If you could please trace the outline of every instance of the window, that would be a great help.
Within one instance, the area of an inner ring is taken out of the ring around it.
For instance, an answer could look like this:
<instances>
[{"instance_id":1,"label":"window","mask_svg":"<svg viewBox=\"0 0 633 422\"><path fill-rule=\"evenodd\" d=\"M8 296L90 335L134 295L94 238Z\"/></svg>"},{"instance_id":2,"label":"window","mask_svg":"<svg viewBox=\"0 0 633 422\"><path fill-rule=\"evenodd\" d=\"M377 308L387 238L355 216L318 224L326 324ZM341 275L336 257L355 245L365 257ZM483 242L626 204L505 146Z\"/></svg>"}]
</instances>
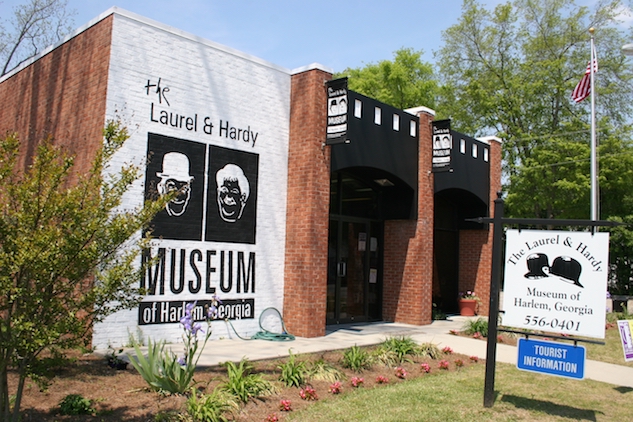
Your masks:
<instances>
[{"instance_id":1,"label":"window","mask_svg":"<svg viewBox=\"0 0 633 422\"><path fill-rule=\"evenodd\" d=\"M357 118L361 118L362 112L362 101L358 99L356 99L355 102L354 112L354 116Z\"/></svg>"},{"instance_id":2,"label":"window","mask_svg":"<svg viewBox=\"0 0 633 422\"><path fill-rule=\"evenodd\" d=\"M395 131L399 131L400 127L400 117L398 114L394 114L393 117L393 130Z\"/></svg>"},{"instance_id":3,"label":"window","mask_svg":"<svg viewBox=\"0 0 633 422\"><path fill-rule=\"evenodd\" d=\"M472 149L472 156L473 158L477 158L478 154L478 149L476 144L474 143L473 142Z\"/></svg>"},{"instance_id":4,"label":"window","mask_svg":"<svg viewBox=\"0 0 633 422\"><path fill-rule=\"evenodd\" d=\"M466 152L466 141L464 139L460 139L460 152L461 154L465 154Z\"/></svg>"},{"instance_id":5,"label":"window","mask_svg":"<svg viewBox=\"0 0 633 422\"><path fill-rule=\"evenodd\" d=\"M410 135L411 137L415 137L416 135L416 121L412 120L411 122L410 120Z\"/></svg>"},{"instance_id":6,"label":"window","mask_svg":"<svg viewBox=\"0 0 633 422\"><path fill-rule=\"evenodd\" d=\"M488 148L484 148L483 151L483 157L485 162L488 162L489 160L489 150Z\"/></svg>"},{"instance_id":7,"label":"window","mask_svg":"<svg viewBox=\"0 0 633 422\"><path fill-rule=\"evenodd\" d=\"M379 107L375 107L375 112L374 123L378 125L381 125L381 110Z\"/></svg>"}]
</instances>

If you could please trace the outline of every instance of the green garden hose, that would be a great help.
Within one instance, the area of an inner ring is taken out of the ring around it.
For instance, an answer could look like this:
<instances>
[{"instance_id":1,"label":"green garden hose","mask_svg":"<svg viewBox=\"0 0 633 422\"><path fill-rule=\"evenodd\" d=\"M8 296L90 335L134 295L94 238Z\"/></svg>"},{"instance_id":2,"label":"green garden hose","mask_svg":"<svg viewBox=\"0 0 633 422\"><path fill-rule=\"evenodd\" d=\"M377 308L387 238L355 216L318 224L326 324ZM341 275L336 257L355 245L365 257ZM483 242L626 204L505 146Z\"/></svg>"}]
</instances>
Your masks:
<instances>
[{"instance_id":1,"label":"green garden hose","mask_svg":"<svg viewBox=\"0 0 633 422\"><path fill-rule=\"evenodd\" d=\"M275 307L270 307L263 310L260 315L259 320L259 326L261 330L254 335L250 338L246 338L239 335L239 334L235 329L231 321L227 319L224 321L228 322L231 327L235 333L237 337L243 340L255 340L257 339L271 341L291 341L295 340L295 336L288 333L283 320L281 314ZM266 330L262 325L262 316L269 310L275 311L277 314L281 322L282 329L282 333L277 333Z\"/></svg>"}]
</instances>

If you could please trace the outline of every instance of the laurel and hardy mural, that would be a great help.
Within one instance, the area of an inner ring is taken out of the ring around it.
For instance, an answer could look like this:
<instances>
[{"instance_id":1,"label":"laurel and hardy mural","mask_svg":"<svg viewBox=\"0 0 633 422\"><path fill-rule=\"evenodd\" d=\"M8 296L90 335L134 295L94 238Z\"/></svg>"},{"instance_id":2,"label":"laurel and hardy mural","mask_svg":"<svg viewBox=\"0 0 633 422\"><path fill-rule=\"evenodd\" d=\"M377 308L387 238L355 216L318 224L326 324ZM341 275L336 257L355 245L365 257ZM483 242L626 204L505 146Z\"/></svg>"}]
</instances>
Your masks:
<instances>
[{"instance_id":1,"label":"laurel and hardy mural","mask_svg":"<svg viewBox=\"0 0 633 422\"><path fill-rule=\"evenodd\" d=\"M145 186L145 197L163 195L173 191L179 192L177 196L166 205L165 209L156 216L151 227L152 236L163 239L209 241L254 244L256 231L258 160L257 154L189 141L157 134L149 133L148 138L147 164Z\"/></svg>"}]
</instances>

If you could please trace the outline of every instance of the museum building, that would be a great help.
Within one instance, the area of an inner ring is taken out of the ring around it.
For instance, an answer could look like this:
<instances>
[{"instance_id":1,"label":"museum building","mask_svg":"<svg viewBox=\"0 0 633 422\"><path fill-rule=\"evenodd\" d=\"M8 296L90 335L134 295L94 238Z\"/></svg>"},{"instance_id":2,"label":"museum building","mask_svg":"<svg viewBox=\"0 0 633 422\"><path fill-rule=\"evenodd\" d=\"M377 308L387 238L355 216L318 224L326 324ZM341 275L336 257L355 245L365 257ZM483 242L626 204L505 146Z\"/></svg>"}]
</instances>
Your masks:
<instances>
[{"instance_id":1,"label":"museum building","mask_svg":"<svg viewBox=\"0 0 633 422\"><path fill-rule=\"evenodd\" d=\"M379 321L391 321L417 325L430 324L434 309L455 313L459 291L474 290L481 299L479 314L487 315L493 229L471 219L490 216L501 178L501 144L498 138L478 139L453 131L448 120L434 121L435 112L423 106L402 111L348 89L345 79L332 80L332 71L318 63L290 70L115 7L0 79L0 133L17 132L22 142L21 158L25 164L39 141L49 136L75 154L76 171L85 173L102 141L102 129L108 120L120 120L131 136L112 162L114 169L128 162L140 166L145 173L124 197L124 208L140 207L146 197L176 189L179 193L152 222L153 246L139 260L155 258L138 284L147 291L138 308L116 313L93 327L93 347L102 348L128 342L131 334L176 342L181 339L179 321L186 303L196 302L195 314L199 319L214 294L222 299L212 337L233 337L232 327L220 320L228 319L242 337L260 331L260 315L271 307L280 311L289 333L305 337L323 336L330 325Z\"/></svg>"}]
</instances>

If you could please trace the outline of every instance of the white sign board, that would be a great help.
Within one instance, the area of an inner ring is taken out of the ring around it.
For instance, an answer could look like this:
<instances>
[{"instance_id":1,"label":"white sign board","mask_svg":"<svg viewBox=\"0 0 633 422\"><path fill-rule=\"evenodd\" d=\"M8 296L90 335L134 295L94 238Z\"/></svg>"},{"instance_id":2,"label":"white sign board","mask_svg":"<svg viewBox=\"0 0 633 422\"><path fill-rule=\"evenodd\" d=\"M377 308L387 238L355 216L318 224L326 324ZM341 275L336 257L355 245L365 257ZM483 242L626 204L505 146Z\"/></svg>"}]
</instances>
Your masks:
<instances>
[{"instance_id":1,"label":"white sign board","mask_svg":"<svg viewBox=\"0 0 633 422\"><path fill-rule=\"evenodd\" d=\"M507 230L507 237L505 262L503 314L502 322L503 326L598 338L604 338L606 308L605 301L607 281L609 234L604 233L534 230Z\"/></svg>"}]
</instances>

